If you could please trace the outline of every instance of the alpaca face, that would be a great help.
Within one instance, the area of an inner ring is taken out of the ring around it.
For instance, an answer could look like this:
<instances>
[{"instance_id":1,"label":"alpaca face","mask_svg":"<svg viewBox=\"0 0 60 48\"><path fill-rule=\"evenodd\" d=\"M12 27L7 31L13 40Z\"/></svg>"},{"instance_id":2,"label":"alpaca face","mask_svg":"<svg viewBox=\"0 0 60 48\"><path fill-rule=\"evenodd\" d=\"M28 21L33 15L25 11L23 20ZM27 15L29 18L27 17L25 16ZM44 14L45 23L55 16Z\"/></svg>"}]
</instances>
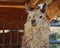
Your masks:
<instances>
[{"instance_id":1,"label":"alpaca face","mask_svg":"<svg viewBox=\"0 0 60 48\"><path fill-rule=\"evenodd\" d=\"M38 10L34 10L30 12L29 11L28 18L29 19L27 19L30 23L32 26L36 26L42 24L44 21L45 17L45 13L42 13L39 8Z\"/></svg>"}]
</instances>

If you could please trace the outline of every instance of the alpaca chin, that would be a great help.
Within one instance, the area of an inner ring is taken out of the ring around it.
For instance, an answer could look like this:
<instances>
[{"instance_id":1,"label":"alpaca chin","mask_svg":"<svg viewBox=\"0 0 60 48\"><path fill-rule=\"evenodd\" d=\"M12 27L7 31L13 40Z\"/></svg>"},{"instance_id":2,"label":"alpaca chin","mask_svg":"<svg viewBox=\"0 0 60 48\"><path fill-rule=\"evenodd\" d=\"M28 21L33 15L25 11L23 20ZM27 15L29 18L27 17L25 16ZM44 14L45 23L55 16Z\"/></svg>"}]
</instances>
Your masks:
<instances>
[{"instance_id":1,"label":"alpaca chin","mask_svg":"<svg viewBox=\"0 0 60 48\"><path fill-rule=\"evenodd\" d=\"M36 28L34 29L37 29L41 27L38 25L34 26L32 26L32 29Z\"/></svg>"}]
</instances>

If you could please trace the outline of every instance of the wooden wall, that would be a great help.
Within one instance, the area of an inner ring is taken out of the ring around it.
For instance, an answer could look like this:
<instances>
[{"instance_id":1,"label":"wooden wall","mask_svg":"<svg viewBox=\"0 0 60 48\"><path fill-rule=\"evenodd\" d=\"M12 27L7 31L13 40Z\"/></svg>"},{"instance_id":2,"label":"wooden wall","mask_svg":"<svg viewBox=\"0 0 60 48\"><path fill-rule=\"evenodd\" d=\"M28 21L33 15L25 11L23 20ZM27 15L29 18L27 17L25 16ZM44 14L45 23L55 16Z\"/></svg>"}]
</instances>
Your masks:
<instances>
[{"instance_id":1,"label":"wooden wall","mask_svg":"<svg viewBox=\"0 0 60 48\"><path fill-rule=\"evenodd\" d=\"M24 26L25 21L26 23L26 18L27 14L24 9L20 9L12 8L2 8L1 6L0 11L0 29L10 29L15 28L13 29L19 28L23 28Z\"/></svg>"},{"instance_id":2,"label":"wooden wall","mask_svg":"<svg viewBox=\"0 0 60 48\"><path fill-rule=\"evenodd\" d=\"M9 32L5 33L4 30L9 30L13 29L16 30L14 29L19 30L23 30L24 29L24 25L26 21L27 15L26 11L25 10L25 9L12 8L4 7L0 7L0 30L3 30L3 33L0 33L0 48L21 48L21 45L22 37L24 33L25 32L17 32L19 31L13 32ZM5 5L21 5L18 3L11 3L7 2L9 3L3 2L1 2L0 5L2 4Z\"/></svg>"}]
</instances>

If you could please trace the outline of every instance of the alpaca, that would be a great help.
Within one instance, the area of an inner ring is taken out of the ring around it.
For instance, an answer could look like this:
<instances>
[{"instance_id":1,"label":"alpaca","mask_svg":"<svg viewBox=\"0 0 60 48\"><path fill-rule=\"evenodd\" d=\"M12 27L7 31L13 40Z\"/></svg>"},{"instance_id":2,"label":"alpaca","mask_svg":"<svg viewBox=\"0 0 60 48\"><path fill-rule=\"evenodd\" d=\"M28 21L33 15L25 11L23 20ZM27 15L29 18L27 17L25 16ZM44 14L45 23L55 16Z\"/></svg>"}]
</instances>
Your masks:
<instances>
[{"instance_id":1,"label":"alpaca","mask_svg":"<svg viewBox=\"0 0 60 48\"><path fill-rule=\"evenodd\" d=\"M22 42L22 47L20 48L49 48L49 39L50 29L50 25L46 20L46 12L45 14L46 8L46 4L43 4L42 8L43 9L39 8L32 10L30 10L29 6L26 4L26 10L28 14L27 19L27 21L24 26L25 27L24 32L24 34Z\"/></svg>"}]
</instances>

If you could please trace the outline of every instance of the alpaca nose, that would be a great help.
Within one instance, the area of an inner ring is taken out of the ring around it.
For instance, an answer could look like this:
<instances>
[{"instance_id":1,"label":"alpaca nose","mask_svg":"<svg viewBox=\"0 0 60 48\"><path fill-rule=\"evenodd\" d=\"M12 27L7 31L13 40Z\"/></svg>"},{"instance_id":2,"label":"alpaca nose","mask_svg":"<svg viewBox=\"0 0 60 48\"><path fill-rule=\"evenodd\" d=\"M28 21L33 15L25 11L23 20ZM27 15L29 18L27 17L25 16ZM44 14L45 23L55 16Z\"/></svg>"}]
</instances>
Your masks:
<instances>
[{"instance_id":1,"label":"alpaca nose","mask_svg":"<svg viewBox=\"0 0 60 48\"><path fill-rule=\"evenodd\" d=\"M35 23L37 21L35 20L31 20L32 23Z\"/></svg>"}]
</instances>

